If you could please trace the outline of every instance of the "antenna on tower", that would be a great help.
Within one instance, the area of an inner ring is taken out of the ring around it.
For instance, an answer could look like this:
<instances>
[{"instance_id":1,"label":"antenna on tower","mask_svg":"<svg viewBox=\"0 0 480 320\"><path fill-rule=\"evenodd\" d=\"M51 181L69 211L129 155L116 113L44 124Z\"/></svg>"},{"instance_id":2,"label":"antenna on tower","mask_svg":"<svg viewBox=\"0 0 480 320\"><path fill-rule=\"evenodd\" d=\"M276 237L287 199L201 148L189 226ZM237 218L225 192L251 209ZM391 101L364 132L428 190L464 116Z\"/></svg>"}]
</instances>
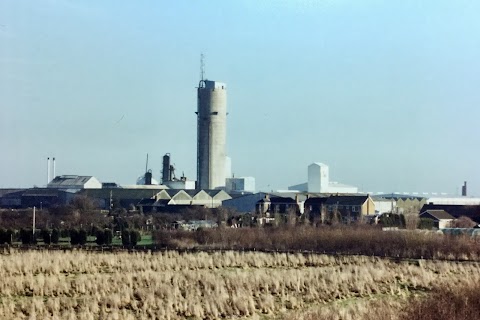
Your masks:
<instances>
[{"instance_id":1,"label":"antenna on tower","mask_svg":"<svg viewBox=\"0 0 480 320\"><path fill-rule=\"evenodd\" d=\"M204 81L205 69L204 57L205 57L203 53L201 53L200 60L200 81L202 82Z\"/></svg>"}]
</instances>

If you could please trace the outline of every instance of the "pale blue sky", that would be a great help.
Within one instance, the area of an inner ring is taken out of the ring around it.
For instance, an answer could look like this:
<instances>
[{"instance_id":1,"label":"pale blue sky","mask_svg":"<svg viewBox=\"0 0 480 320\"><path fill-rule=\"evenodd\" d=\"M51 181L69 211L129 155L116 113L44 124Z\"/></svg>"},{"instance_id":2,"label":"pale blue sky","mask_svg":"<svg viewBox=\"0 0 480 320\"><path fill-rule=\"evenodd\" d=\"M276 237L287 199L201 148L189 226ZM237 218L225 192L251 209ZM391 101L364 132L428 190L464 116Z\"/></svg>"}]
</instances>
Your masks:
<instances>
[{"instance_id":1,"label":"pale blue sky","mask_svg":"<svg viewBox=\"0 0 480 320\"><path fill-rule=\"evenodd\" d=\"M150 166L158 179L163 154L170 152L178 170L194 180L196 173L196 87L199 79L199 55L205 53L207 78L228 83L228 150L236 176L255 176L258 189L284 189L288 186L306 181L308 163L319 161L329 164L331 179L359 186L363 191L438 192L457 193L463 180L468 180L470 193L480 195L479 137L480 101L480 1L307 0L161 1L0 0L0 187L43 186L46 181L46 157L57 157L57 174L94 175L102 181L132 183L143 173L146 153L150 153Z\"/></svg>"}]
</instances>

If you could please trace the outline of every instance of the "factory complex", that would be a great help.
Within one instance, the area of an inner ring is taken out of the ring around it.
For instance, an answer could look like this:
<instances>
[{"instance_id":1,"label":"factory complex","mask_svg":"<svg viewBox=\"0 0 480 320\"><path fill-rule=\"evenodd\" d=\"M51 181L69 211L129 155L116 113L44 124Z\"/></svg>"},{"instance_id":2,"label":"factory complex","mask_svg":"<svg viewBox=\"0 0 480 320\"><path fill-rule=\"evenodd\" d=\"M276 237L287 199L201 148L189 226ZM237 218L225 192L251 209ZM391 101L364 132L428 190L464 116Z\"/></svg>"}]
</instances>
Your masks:
<instances>
[{"instance_id":1,"label":"factory complex","mask_svg":"<svg viewBox=\"0 0 480 320\"><path fill-rule=\"evenodd\" d=\"M225 83L203 79L203 72L197 88L197 152L196 163L197 173L195 181L183 176L177 177L171 154L167 152L163 157L161 176L157 181L148 166L148 153L144 174L137 179L134 185L120 185L114 182L102 182L92 176L72 175L55 175L55 158L47 158L47 183L45 188L13 189L0 189L0 208L48 208L55 206L68 205L76 196L91 198L99 209L111 211L120 208L130 211L145 214L181 212L187 208L216 208L223 207L239 214L254 214L261 218L264 224L270 222L276 214L295 214L299 216L307 214L320 217L334 213L339 214L342 220L355 221L365 217L374 217L388 213L404 213L411 212L424 213L434 220L439 210L448 209L448 215L439 215L448 218L466 214L480 224L480 199L468 198L466 182L462 188L462 197L451 198L441 197L430 198L416 194L371 194L359 192L357 187L330 180L329 165L319 162L310 163L307 169L307 182L290 186L288 190L275 192L256 192L254 177L236 177L232 175L231 160L226 154L227 112L227 88Z\"/></svg>"}]
</instances>

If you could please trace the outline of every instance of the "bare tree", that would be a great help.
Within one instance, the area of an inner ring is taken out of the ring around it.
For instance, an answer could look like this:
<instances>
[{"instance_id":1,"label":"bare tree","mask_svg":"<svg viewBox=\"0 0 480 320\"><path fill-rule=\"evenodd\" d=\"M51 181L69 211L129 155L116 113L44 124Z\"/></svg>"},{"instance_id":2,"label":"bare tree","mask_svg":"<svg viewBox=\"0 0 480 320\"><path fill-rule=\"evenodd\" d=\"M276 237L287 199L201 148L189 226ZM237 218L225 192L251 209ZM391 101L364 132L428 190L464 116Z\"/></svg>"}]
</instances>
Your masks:
<instances>
[{"instance_id":1,"label":"bare tree","mask_svg":"<svg viewBox=\"0 0 480 320\"><path fill-rule=\"evenodd\" d=\"M476 226L478 224L470 218L465 216L462 216L452 222L452 227L459 228L472 228Z\"/></svg>"}]
</instances>

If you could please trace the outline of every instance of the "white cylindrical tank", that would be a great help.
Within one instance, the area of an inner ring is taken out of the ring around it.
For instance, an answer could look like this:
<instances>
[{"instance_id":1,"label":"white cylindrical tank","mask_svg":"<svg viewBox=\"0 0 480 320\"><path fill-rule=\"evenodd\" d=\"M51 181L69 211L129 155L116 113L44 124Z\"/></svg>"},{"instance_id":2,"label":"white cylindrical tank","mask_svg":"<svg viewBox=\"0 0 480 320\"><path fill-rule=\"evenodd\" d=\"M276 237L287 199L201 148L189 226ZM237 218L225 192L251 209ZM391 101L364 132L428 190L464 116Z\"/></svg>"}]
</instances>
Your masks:
<instances>
[{"instance_id":1,"label":"white cylindrical tank","mask_svg":"<svg viewBox=\"0 0 480 320\"><path fill-rule=\"evenodd\" d=\"M226 169L225 171L226 147L226 105L227 101L226 96L226 84L215 81L201 80L198 90L197 129L197 188L202 189L216 189L225 187Z\"/></svg>"}]
</instances>

